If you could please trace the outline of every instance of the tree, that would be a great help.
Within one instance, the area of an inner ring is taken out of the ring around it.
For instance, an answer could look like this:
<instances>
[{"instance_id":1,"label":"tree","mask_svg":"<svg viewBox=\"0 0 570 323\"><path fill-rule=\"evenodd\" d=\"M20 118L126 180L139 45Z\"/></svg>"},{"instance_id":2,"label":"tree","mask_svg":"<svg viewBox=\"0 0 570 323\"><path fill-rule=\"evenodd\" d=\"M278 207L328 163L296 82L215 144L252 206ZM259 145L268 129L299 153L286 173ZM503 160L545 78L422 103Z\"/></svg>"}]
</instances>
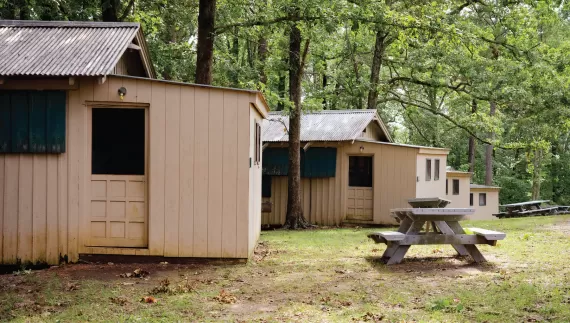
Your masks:
<instances>
[{"instance_id":1,"label":"tree","mask_svg":"<svg viewBox=\"0 0 570 323\"><path fill-rule=\"evenodd\" d=\"M215 30L216 0L199 0L198 29L198 35L195 84L212 84L212 72Z\"/></svg>"}]
</instances>

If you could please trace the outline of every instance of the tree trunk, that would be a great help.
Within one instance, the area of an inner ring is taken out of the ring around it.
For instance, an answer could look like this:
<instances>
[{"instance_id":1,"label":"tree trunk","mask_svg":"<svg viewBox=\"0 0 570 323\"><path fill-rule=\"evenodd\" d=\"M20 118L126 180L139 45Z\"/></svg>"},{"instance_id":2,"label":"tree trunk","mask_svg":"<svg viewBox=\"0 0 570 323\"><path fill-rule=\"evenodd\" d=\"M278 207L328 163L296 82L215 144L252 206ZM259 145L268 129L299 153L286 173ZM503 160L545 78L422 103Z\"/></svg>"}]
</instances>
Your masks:
<instances>
[{"instance_id":1,"label":"tree trunk","mask_svg":"<svg viewBox=\"0 0 570 323\"><path fill-rule=\"evenodd\" d=\"M485 185L493 185L493 145L486 145L485 160ZM494 101L490 102L490 109L489 114L492 118L495 114L496 110L496 104ZM494 139L494 133L491 133L490 136L489 136L491 140Z\"/></svg>"},{"instance_id":2,"label":"tree trunk","mask_svg":"<svg viewBox=\"0 0 570 323\"><path fill-rule=\"evenodd\" d=\"M231 71L230 75L231 83L233 87L237 88L239 84L239 44L238 31L236 26L235 31L234 29L235 34L232 41L232 45L230 49L230 52L233 57L234 61L234 67L233 71Z\"/></svg>"},{"instance_id":3,"label":"tree trunk","mask_svg":"<svg viewBox=\"0 0 570 323\"><path fill-rule=\"evenodd\" d=\"M537 148L534 153L533 163L532 186L532 200L537 200L540 198L541 180L542 180L541 175L541 171L543 155L543 151L541 148Z\"/></svg>"},{"instance_id":4,"label":"tree trunk","mask_svg":"<svg viewBox=\"0 0 570 323\"><path fill-rule=\"evenodd\" d=\"M470 136L469 139L468 159L469 167L469 172L474 173L475 162L476 144L476 140L474 136ZM471 114L475 114L477 110L477 102L474 98L472 101L472 105Z\"/></svg>"},{"instance_id":5,"label":"tree trunk","mask_svg":"<svg viewBox=\"0 0 570 323\"><path fill-rule=\"evenodd\" d=\"M283 101L285 100L286 86L286 77L285 73L281 72L279 73L278 92L278 93L280 100L277 105L277 111L283 111L284 109L284 105Z\"/></svg>"},{"instance_id":6,"label":"tree trunk","mask_svg":"<svg viewBox=\"0 0 570 323\"><path fill-rule=\"evenodd\" d=\"M386 44L387 33L380 29L376 32L376 37L373 58L371 69L370 84L370 88L368 93L367 106L368 109L376 109L378 98L378 87L380 75Z\"/></svg>"},{"instance_id":7,"label":"tree trunk","mask_svg":"<svg viewBox=\"0 0 570 323\"><path fill-rule=\"evenodd\" d=\"M118 9L120 5L120 0L101 0L101 4L102 20L106 22L115 22L119 21L118 16Z\"/></svg>"},{"instance_id":8,"label":"tree trunk","mask_svg":"<svg viewBox=\"0 0 570 323\"><path fill-rule=\"evenodd\" d=\"M294 104L290 111L289 124L289 162L288 185L288 195L287 212L284 227L289 229L306 228L307 223L303 215L303 211L301 201L301 194L300 153L301 104L301 78L302 72L301 59L301 32L297 25L293 24L290 32L289 55L289 85L290 101Z\"/></svg>"},{"instance_id":9,"label":"tree trunk","mask_svg":"<svg viewBox=\"0 0 570 323\"><path fill-rule=\"evenodd\" d=\"M198 30L197 55L195 83L200 84L212 84L212 78L213 52L216 5L216 0L199 0Z\"/></svg>"},{"instance_id":10,"label":"tree trunk","mask_svg":"<svg viewBox=\"0 0 570 323\"><path fill-rule=\"evenodd\" d=\"M258 47L258 53L260 64L259 72L260 74L260 82L263 84L267 84L267 76L265 71L265 67L268 51L267 43L267 39L263 36L261 36L259 40Z\"/></svg>"},{"instance_id":11,"label":"tree trunk","mask_svg":"<svg viewBox=\"0 0 570 323\"><path fill-rule=\"evenodd\" d=\"M327 108L327 107L326 88L328 84L327 69L327 62L328 61L324 60L324 70L322 76L322 83L323 97L322 106L323 104L323 109L326 110Z\"/></svg>"}]
</instances>

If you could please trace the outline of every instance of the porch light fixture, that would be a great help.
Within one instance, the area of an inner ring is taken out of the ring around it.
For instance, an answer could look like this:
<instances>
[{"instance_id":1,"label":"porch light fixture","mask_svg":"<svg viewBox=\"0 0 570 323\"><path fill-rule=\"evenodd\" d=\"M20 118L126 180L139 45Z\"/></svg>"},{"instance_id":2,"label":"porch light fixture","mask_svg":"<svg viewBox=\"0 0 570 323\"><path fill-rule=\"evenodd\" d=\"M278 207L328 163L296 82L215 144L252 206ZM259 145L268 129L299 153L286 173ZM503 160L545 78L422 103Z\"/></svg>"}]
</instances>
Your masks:
<instances>
[{"instance_id":1,"label":"porch light fixture","mask_svg":"<svg viewBox=\"0 0 570 323\"><path fill-rule=\"evenodd\" d=\"M360 146L360 152L362 153L364 151L364 147L362 146Z\"/></svg>"},{"instance_id":2,"label":"porch light fixture","mask_svg":"<svg viewBox=\"0 0 570 323\"><path fill-rule=\"evenodd\" d=\"M118 89L118 93L119 95L121 100L124 100L124 97L127 93L127 91L125 87L121 87Z\"/></svg>"}]
</instances>

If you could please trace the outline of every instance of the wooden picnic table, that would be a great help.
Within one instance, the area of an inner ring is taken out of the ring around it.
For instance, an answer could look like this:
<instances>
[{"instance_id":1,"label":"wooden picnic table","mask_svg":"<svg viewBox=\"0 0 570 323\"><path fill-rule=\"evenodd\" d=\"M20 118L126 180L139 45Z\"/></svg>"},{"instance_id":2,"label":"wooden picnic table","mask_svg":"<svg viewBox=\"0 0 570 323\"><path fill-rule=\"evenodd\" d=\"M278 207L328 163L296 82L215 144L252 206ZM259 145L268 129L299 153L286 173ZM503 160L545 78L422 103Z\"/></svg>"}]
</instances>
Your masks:
<instances>
[{"instance_id":1,"label":"wooden picnic table","mask_svg":"<svg viewBox=\"0 0 570 323\"><path fill-rule=\"evenodd\" d=\"M537 215L545 215L558 213L559 209L563 212L565 207L553 206L548 206L544 207L543 204L551 202L549 200L535 200L531 201L516 203L501 205L500 207L504 208L506 212L502 212L493 215L499 218L508 217L515 217Z\"/></svg>"},{"instance_id":2,"label":"wooden picnic table","mask_svg":"<svg viewBox=\"0 0 570 323\"><path fill-rule=\"evenodd\" d=\"M384 243L388 245L381 259L389 265L400 263L412 244L415 245L451 244L460 255L465 256L470 255L476 263L486 261L475 244L483 244L496 245L496 241L504 239L506 235L500 232L476 228L468 228L475 234L466 234L459 222L467 215L474 213L475 209L467 208L402 208L391 210L392 214L400 219L400 226L398 231L378 232L369 234L368 237L372 239L377 243ZM434 222L436 230L432 232L425 232L423 228L426 222Z\"/></svg>"},{"instance_id":3,"label":"wooden picnic table","mask_svg":"<svg viewBox=\"0 0 570 323\"><path fill-rule=\"evenodd\" d=\"M412 208L443 208L447 206L451 201L446 199L444 199L437 197L431 197L429 198L414 198L408 199L408 205L409 203Z\"/></svg>"}]
</instances>

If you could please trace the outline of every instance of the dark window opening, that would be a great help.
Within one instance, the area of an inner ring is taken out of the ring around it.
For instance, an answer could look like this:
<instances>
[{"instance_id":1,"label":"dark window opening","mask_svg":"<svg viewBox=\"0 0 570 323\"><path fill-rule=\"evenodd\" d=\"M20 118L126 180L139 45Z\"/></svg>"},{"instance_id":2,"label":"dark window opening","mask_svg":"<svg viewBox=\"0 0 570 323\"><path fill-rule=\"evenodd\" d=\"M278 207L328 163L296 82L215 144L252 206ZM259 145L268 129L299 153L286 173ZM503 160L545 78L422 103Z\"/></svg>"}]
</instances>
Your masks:
<instances>
[{"instance_id":1,"label":"dark window opening","mask_svg":"<svg viewBox=\"0 0 570 323\"><path fill-rule=\"evenodd\" d=\"M431 172L432 166L432 160L430 159L426 159L426 181L431 181L431 176L432 170Z\"/></svg>"},{"instance_id":2,"label":"dark window opening","mask_svg":"<svg viewBox=\"0 0 570 323\"><path fill-rule=\"evenodd\" d=\"M372 187L372 176L373 172L372 165L372 157L366 156L349 156L349 186L354 187Z\"/></svg>"},{"instance_id":3,"label":"dark window opening","mask_svg":"<svg viewBox=\"0 0 570 323\"><path fill-rule=\"evenodd\" d=\"M486 206L486 193L479 193L479 206Z\"/></svg>"},{"instance_id":4,"label":"dark window opening","mask_svg":"<svg viewBox=\"0 0 570 323\"><path fill-rule=\"evenodd\" d=\"M268 175L262 175L262 197L266 197L267 198L271 197L271 194L272 176Z\"/></svg>"},{"instance_id":5,"label":"dark window opening","mask_svg":"<svg viewBox=\"0 0 570 323\"><path fill-rule=\"evenodd\" d=\"M447 184L449 184L449 180L446 179L446 195L450 194L448 192L449 185Z\"/></svg>"},{"instance_id":6,"label":"dark window opening","mask_svg":"<svg viewBox=\"0 0 570 323\"><path fill-rule=\"evenodd\" d=\"M435 181L439 180L440 176L440 161L439 159L435 159L434 179Z\"/></svg>"},{"instance_id":7,"label":"dark window opening","mask_svg":"<svg viewBox=\"0 0 570 323\"><path fill-rule=\"evenodd\" d=\"M473 193L470 193L470 206L473 206Z\"/></svg>"},{"instance_id":8,"label":"dark window opening","mask_svg":"<svg viewBox=\"0 0 570 323\"><path fill-rule=\"evenodd\" d=\"M92 174L127 175L145 175L145 109L98 108L92 109Z\"/></svg>"},{"instance_id":9,"label":"dark window opening","mask_svg":"<svg viewBox=\"0 0 570 323\"><path fill-rule=\"evenodd\" d=\"M459 195L459 179L453 179L453 195Z\"/></svg>"}]
</instances>

